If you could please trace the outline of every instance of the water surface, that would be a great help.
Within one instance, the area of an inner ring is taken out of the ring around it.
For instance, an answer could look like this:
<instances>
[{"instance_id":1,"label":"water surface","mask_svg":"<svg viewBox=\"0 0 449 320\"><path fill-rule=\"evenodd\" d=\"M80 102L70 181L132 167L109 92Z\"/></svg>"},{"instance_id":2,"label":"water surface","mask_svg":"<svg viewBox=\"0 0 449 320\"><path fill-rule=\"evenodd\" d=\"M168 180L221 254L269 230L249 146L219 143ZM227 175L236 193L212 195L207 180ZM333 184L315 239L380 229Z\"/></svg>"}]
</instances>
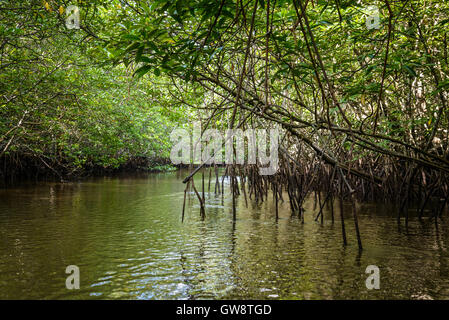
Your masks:
<instances>
[{"instance_id":1,"label":"water surface","mask_svg":"<svg viewBox=\"0 0 449 320\"><path fill-rule=\"evenodd\" d=\"M436 231L434 223L411 221L408 230L398 229L393 208L379 204L357 204L364 251L358 252L349 204L345 204L348 247L342 247L341 231L337 204L335 224L331 224L330 213L326 208L323 225L313 220L317 212L311 197L305 204L306 213L304 225L297 217L291 217L288 202L280 204L279 221L275 220L274 205L271 200L259 205L249 201L247 209L242 195L237 201L237 221L232 222L231 199L226 192L222 206L221 196L215 196L212 184L210 193L206 192L206 220L201 222L198 203L192 194L187 204L185 221L181 224L181 216L184 185L180 182L187 172L175 172L137 176L95 178L83 182L65 183L41 183L0 190L0 299L300 299L449 299L449 255L447 249L449 241L448 224L444 221ZM77 265L80 269L81 289L68 291L65 286L66 277L65 270L68 265ZM377 265L381 270L380 290L368 290L365 285L367 265Z\"/></svg>"}]
</instances>

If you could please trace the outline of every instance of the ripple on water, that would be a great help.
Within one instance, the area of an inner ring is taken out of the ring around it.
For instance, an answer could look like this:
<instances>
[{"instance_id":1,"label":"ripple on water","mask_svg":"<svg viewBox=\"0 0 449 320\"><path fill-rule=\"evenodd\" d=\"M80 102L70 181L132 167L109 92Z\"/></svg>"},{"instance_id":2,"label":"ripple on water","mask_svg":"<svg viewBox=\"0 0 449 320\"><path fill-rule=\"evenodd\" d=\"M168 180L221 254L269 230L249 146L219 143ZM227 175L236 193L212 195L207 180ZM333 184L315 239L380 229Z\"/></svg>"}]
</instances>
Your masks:
<instances>
[{"instance_id":1,"label":"ripple on water","mask_svg":"<svg viewBox=\"0 0 449 320\"><path fill-rule=\"evenodd\" d=\"M141 179L126 179L114 178L64 186L53 185L53 196L49 196L49 186L44 184L33 188L18 189L3 193L0 202L0 298L35 298L150 299L232 299L236 298L265 299L381 299L402 298L425 299L449 298L448 222L441 223L437 233L433 224L411 220L408 230L398 228L391 209L384 205L361 205L359 221L365 250L360 253L357 248L353 223L349 210L346 222L348 247L342 246L339 216L331 223L329 210L325 207L323 225L313 220L317 213L313 208L313 198L305 204L306 211L304 224L296 217L291 217L288 201L279 204L279 221L274 220L274 206L270 196L267 203L256 205L250 201L247 208L243 197L236 197L237 221L232 221L231 198L226 194L222 205L221 197L206 193L206 220L201 222L198 203L193 193L186 203L186 219L181 223L181 212L185 186L176 178L176 174L160 174ZM82 287L76 293L65 290L65 266L72 264L80 266ZM380 266L382 288L374 292L365 290L365 267L372 264Z\"/></svg>"}]
</instances>

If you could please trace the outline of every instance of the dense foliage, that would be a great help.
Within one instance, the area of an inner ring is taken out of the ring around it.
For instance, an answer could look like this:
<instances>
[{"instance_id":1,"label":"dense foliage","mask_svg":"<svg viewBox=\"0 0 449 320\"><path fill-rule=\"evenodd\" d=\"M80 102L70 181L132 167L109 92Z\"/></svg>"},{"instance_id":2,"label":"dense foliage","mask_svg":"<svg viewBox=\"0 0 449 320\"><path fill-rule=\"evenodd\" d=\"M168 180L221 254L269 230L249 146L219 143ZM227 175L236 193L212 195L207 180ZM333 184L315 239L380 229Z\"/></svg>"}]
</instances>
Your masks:
<instances>
[{"instance_id":1,"label":"dense foliage","mask_svg":"<svg viewBox=\"0 0 449 320\"><path fill-rule=\"evenodd\" d=\"M286 1L197 0L157 1L128 1L106 17L111 26L105 34L113 60L136 65L139 77L145 74L165 75L177 82L186 82L196 91L199 86L208 97L201 106L204 127L218 123L225 127L268 127L278 122L284 129L283 147L296 160L301 175L310 175L309 164L325 165L320 172L331 178L331 168L336 168L341 176L345 170L352 180L347 190L357 190L366 195L380 192L384 195L408 198L413 190L409 185L434 187L447 198L447 174L449 170L449 113L447 103L449 81L447 31L449 23L449 4L439 0L428 1L302 0ZM377 11L378 27L374 24Z\"/></svg>"},{"instance_id":2,"label":"dense foliage","mask_svg":"<svg viewBox=\"0 0 449 320\"><path fill-rule=\"evenodd\" d=\"M89 24L83 24L81 30L68 30L65 25L65 5L51 2L31 1L3 1L0 5L0 44L1 48L0 75L0 154L2 176L7 180L21 174L33 177L43 173L61 177L78 175L90 170L114 169L125 166L146 168L167 163L170 147L169 133L184 115L181 107L177 113L166 109L172 102L165 97L164 88L154 84L155 80L149 78L138 80L132 77L133 70L122 65L114 67L107 62L107 53L100 49L105 43L94 34L107 27L97 19L101 19L94 2L83 8L82 18L92 17Z\"/></svg>"}]
</instances>

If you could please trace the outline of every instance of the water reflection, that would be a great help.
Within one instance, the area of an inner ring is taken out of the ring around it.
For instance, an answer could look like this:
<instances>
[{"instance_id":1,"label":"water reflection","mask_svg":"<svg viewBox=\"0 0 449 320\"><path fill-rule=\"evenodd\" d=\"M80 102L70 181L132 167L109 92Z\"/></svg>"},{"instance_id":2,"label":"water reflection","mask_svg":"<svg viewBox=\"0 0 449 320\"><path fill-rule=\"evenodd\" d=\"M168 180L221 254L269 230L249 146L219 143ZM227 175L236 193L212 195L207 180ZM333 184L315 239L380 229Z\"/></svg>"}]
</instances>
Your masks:
<instances>
[{"instance_id":1,"label":"water reflection","mask_svg":"<svg viewBox=\"0 0 449 320\"><path fill-rule=\"evenodd\" d=\"M185 222L181 224L181 214L184 185L180 181L186 172L94 179L78 183L27 185L0 191L0 298L5 299L115 299L228 299L323 299L449 298L448 237L448 225L445 221L437 230L432 222L410 221L408 229L402 228L398 231L393 208L383 205L369 204L359 205L361 234L365 250L358 252L349 204L345 204L347 215L346 226L349 245L345 249L342 245L340 223L336 204L335 224L331 223L329 208L324 211L324 224L314 221L317 212L311 197L305 205L305 224L290 214L288 202L280 203L278 222L275 218L274 204L271 200L258 205L250 201L247 209L242 195L237 201L238 221L232 222L231 198L225 193L223 205L220 195L214 196L214 181L210 193L206 193L206 219L201 222L198 204L193 193L187 203ZM381 271L381 290L368 291L365 286L365 267L372 264L379 266ZM81 290L70 291L65 288L65 267L71 264L79 266L81 273Z\"/></svg>"}]
</instances>

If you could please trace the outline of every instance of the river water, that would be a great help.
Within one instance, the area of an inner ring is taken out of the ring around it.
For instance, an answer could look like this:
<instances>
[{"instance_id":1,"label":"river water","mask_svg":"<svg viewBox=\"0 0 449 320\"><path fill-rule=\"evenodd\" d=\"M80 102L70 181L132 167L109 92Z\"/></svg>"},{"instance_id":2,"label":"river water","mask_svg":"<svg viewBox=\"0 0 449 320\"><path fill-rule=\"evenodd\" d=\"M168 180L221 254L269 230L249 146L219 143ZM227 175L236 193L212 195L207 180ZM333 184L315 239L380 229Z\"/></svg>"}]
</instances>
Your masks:
<instances>
[{"instance_id":1,"label":"river water","mask_svg":"<svg viewBox=\"0 0 449 320\"><path fill-rule=\"evenodd\" d=\"M206 219L201 222L198 203L192 194L187 202L185 222L181 223L184 184L180 182L187 172L180 171L169 173L97 178L73 183L53 183L27 184L12 188L0 189L0 299L362 299L449 299L449 224L443 221L436 230L434 223L411 220L408 230L398 228L393 207L377 204L357 204L364 251L359 252L351 217L351 204L345 204L348 247L342 246L340 221L337 202L335 224L331 223L329 210L325 211L323 224L313 221L317 211L312 197L305 204L305 224L290 214L288 201L279 205L279 221L275 220L274 203L270 200L258 205L251 201L246 208L243 196L237 199L237 220L233 223L230 194L225 193L223 206L219 196L206 192ZM380 271L380 289L368 290L364 282L368 276L365 272L367 265L377 265ZM77 265L80 271L80 290L66 289L67 265Z\"/></svg>"}]
</instances>

